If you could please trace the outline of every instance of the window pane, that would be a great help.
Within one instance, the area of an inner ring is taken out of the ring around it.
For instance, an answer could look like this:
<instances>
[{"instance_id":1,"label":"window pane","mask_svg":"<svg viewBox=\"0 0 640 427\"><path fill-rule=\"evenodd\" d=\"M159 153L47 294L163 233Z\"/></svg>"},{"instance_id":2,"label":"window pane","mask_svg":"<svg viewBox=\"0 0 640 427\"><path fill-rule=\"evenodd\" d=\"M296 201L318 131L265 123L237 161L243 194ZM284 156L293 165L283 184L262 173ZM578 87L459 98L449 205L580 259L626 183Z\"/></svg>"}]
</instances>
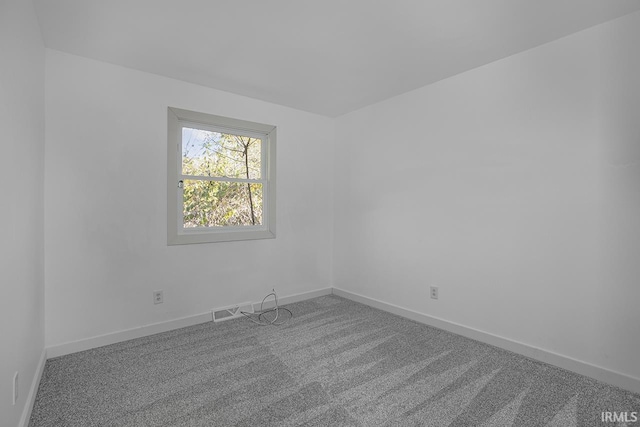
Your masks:
<instances>
[{"instance_id":1,"label":"window pane","mask_svg":"<svg viewBox=\"0 0 640 427\"><path fill-rule=\"evenodd\" d=\"M221 177L261 179L261 139L198 129L182 127L182 175Z\"/></svg>"},{"instance_id":2,"label":"window pane","mask_svg":"<svg viewBox=\"0 0 640 427\"><path fill-rule=\"evenodd\" d=\"M262 184L254 183L221 182L217 181L185 180L183 184L183 224L184 228L205 227L239 226L262 225L262 211L263 205Z\"/></svg>"}]
</instances>

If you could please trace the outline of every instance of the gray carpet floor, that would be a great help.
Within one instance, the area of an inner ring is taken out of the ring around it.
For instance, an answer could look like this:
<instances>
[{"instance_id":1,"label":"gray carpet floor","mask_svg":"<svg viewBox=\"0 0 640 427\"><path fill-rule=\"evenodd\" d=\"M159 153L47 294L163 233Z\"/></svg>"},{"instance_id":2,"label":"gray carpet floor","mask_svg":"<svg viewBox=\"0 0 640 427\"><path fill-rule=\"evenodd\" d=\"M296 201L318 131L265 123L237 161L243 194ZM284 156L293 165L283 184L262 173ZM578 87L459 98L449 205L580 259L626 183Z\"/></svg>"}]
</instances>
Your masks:
<instances>
[{"instance_id":1,"label":"gray carpet floor","mask_svg":"<svg viewBox=\"0 0 640 427\"><path fill-rule=\"evenodd\" d=\"M298 426L603 426L601 419L601 411L640 411L640 396L503 350L405 319L335 296L326 296L286 306L293 312L293 319L284 326L258 326L243 318L219 323L212 322L47 360L30 421L30 427L51 426Z\"/></svg>"}]
</instances>

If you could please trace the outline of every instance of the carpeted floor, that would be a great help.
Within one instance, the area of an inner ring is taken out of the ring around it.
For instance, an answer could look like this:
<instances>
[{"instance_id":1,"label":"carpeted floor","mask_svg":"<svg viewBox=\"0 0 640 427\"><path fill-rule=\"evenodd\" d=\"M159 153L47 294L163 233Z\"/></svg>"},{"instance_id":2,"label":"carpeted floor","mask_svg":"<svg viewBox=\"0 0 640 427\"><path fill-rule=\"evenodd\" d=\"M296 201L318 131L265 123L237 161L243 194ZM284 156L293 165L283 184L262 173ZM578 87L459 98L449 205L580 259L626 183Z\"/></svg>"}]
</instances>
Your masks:
<instances>
[{"instance_id":1,"label":"carpeted floor","mask_svg":"<svg viewBox=\"0 0 640 427\"><path fill-rule=\"evenodd\" d=\"M617 425L600 421L602 411L640 412L640 396L471 340L420 324L335 296L326 296L286 306L294 313L293 319L282 327L261 327L245 319L199 325L57 358L47 361L30 422L30 426L242 426L378 426L592 426Z\"/></svg>"}]
</instances>

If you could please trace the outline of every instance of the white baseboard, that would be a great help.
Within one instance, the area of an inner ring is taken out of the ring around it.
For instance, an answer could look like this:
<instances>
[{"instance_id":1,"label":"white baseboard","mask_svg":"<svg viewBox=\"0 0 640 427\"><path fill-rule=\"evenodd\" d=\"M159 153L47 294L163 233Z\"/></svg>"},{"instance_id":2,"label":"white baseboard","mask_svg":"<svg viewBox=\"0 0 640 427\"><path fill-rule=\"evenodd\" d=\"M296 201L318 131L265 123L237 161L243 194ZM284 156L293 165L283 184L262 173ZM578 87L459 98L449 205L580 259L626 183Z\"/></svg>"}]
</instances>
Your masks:
<instances>
[{"instance_id":1,"label":"white baseboard","mask_svg":"<svg viewBox=\"0 0 640 427\"><path fill-rule=\"evenodd\" d=\"M640 393L640 379L617 372L566 356L459 324L438 318L341 289L331 287L277 298L280 305L289 304L321 296L333 294L419 322L510 351L551 365L556 366L635 393ZM49 358L60 356L159 333L207 322L213 320L212 311L200 314L181 318L99 336L49 347L43 355L37 376L37 384L35 378L29 398L34 400L44 365L44 355ZM269 299L265 304L265 309L273 306L273 299ZM33 402L30 403L28 413L23 414L27 422ZM260 301L253 304L256 310L260 310Z\"/></svg>"},{"instance_id":2,"label":"white baseboard","mask_svg":"<svg viewBox=\"0 0 640 427\"><path fill-rule=\"evenodd\" d=\"M139 327L98 336L48 347L47 349L47 357L52 358L120 342L143 337L172 330L207 322L213 320L212 311L204 313L171 320L147 325Z\"/></svg>"},{"instance_id":3,"label":"white baseboard","mask_svg":"<svg viewBox=\"0 0 640 427\"><path fill-rule=\"evenodd\" d=\"M385 311L431 326L504 349L581 375L636 393L640 393L640 379L629 376L579 360L492 334L442 319L434 317L412 310L337 288L333 288L333 294Z\"/></svg>"},{"instance_id":4,"label":"white baseboard","mask_svg":"<svg viewBox=\"0 0 640 427\"><path fill-rule=\"evenodd\" d=\"M330 287L317 290L301 293L296 294L283 297L278 297L278 304L281 305L290 304L322 296L331 295L333 292L333 288ZM269 297L265 302L263 308L267 309L272 307L276 304L272 297ZM260 310L261 300L253 304L255 312L256 311Z\"/></svg>"},{"instance_id":5,"label":"white baseboard","mask_svg":"<svg viewBox=\"0 0 640 427\"><path fill-rule=\"evenodd\" d=\"M212 311L204 313L172 320L152 324L80 340L51 346L46 349L47 358L53 358L73 353L146 336L203 323L214 320ZM332 287L277 298L280 305L288 304L326 295L332 294ZM254 303L254 307L260 308L260 301ZM265 308L270 307L269 301L265 301Z\"/></svg>"},{"instance_id":6,"label":"white baseboard","mask_svg":"<svg viewBox=\"0 0 640 427\"><path fill-rule=\"evenodd\" d=\"M39 386L40 382L44 369L47 358L47 354L45 349L43 349L28 393L22 415L19 422L18 427L28 427L29 422Z\"/></svg>"}]
</instances>

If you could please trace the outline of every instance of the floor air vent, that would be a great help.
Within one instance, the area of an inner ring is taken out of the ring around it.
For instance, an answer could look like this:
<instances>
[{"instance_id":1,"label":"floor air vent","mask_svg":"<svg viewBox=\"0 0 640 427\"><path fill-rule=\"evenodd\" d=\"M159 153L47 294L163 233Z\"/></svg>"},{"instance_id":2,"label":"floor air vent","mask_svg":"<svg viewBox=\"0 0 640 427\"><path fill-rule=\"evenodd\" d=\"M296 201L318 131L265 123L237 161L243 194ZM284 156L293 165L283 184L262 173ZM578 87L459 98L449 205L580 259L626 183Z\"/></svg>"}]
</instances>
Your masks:
<instances>
[{"instance_id":1,"label":"floor air vent","mask_svg":"<svg viewBox=\"0 0 640 427\"><path fill-rule=\"evenodd\" d=\"M239 304L226 307L218 308L213 309L213 318L214 322L219 322L236 318L242 316L242 312L250 313L254 313L253 303L247 302L245 303Z\"/></svg>"}]
</instances>

